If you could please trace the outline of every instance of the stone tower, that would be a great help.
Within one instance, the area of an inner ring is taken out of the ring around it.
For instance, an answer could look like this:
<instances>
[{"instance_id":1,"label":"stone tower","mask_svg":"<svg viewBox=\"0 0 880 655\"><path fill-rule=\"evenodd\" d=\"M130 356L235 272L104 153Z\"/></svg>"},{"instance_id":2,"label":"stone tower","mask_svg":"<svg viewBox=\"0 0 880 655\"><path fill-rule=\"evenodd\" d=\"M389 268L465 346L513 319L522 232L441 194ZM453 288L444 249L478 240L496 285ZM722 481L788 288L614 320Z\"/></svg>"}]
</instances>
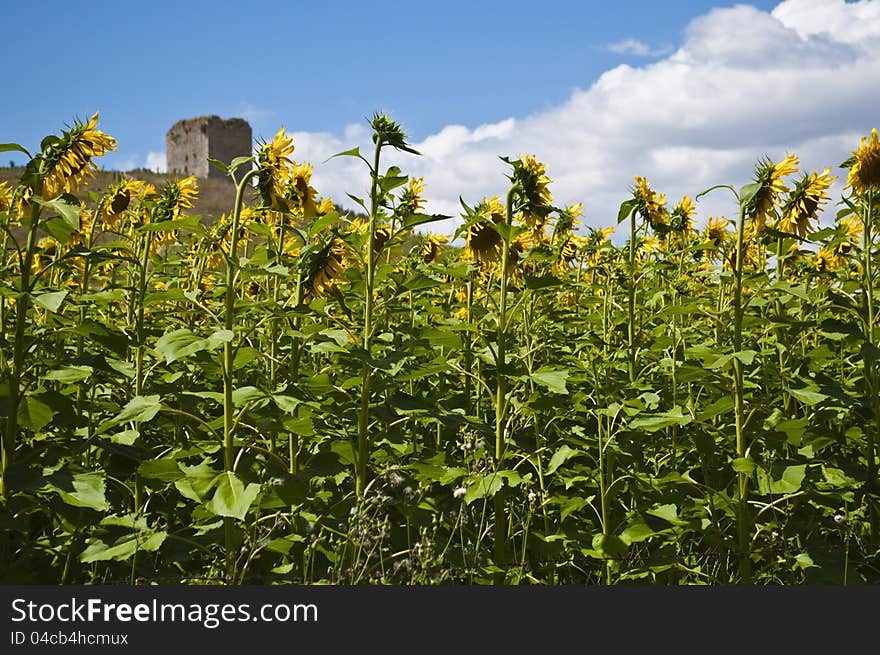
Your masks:
<instances>
[{"instance_id":1,"label":"stone tower","mask_svg":"<svg viewBox=\"0 0 880 655\"><path fill-rule=\"evenodd\" d=\"M215 115L180 120L174 124L166 135L167 172L183 175L194 175L199 178L215 177L222 178L226 177L224 173L208 163L208 158L219 160L227 164L234 158L252 155L252 131L250 125L242 118L223 119Z\"/></svg>"}]
</instances>

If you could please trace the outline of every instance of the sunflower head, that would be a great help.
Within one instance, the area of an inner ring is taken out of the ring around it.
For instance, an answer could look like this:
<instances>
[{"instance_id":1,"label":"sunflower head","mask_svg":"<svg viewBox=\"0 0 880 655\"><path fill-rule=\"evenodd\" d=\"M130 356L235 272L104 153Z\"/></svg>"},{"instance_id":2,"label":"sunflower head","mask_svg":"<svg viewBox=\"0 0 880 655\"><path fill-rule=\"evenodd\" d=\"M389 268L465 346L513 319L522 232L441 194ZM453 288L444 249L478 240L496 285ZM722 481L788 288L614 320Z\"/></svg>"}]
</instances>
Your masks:
<instances>
[{"instance_id":1,"label":"sunflower head","mask_svg":"<svg viewBox=\"0 0 880 655\"><path fill-rule=\"evenodd\" d=\"M387 115L380 113L375 113L371 121L371 126L373 130L372 141L381 147L387 145L414 154L420 154L409 146L406 142L407 137L400 124L390 119Z\"/></svg>"},{"instance_id":2,"label":"sunflower head","mask_svg":"<svg viewBox=\"0 0 880 655\"><path fill-rule=\"evenodd\" d=\"M563 209L558 212L558 217L555 223L553 231L553 242L565 241L577 227L583 225L579 219L583 214L583 204L579 202Z\"/></svg>"},{"instance_id":3,"label":"sunflower head","mask_svg":"<svg viewBox=\"0 0 880 655\"><path fill-rule=\"evenodd\" d=\"M755 168L755 182L757 188L751 200L746 208L756 227L756 233L760 233L768 222L775 219L777 207L780 201L781 196L789 191L782 179L795 172L798 166L798 158L795 154L791 154L779 162L774 162L768 158L762 159Z\"/></svg>"},{"instance_id":4,"label":"sunflower head","mask_svg":"<svg viewBox=\"0 0 880 655\"><path fill-rule=\"evenodd\" d=\"M446 235L435 235L428 232L422 245L419 250L419 255L423 263L428 263L436 261L440 256L444 245L448 243L449 237Z\"/></svg>"},{"instance_id":5,"label":"sunflower head","mask_svg":"<svg viewBox=\"0 0 880 655\"><path fill-rule=\"evenodd\" d=\"M850 168L845 188L852 188L856 194L861 195L872 189L880 189L880 140L877 129L873 128L870 136L861 138L859 147L841 167Z\"/></svg>"},{"instance_id":6,"label":"sunflower head","mask_svg":"<svg viewBox=\"0 0 880 655\"><path fill-rule=\"evenodd\" d=\"M502 251L502 237L493 226L504 221L504 208L498 197L495 196L489 199L484 198L474 209L473 215L469 217L464 254L470 259L483 265L490 265L500 260Z\"/></svg>"},{"instance_id":7,"label":"sunflower head","mask_svg":"<svg viewBox=\"0 0 880 655\"><path fill-rule=\"evenodd\" d=\"M670 229L675 232L686 234L692 232L693 225L693 221L696 210L693 200L689 196L684 195L681 201L672 210L670 218Z\"/></svg>"},{"instance_id":8,"label":"sunflower head","mask_svg":"<svg viewBox=\"0 0 880 655\"><path fill-rule=\"evenodd\" d=\"M311 219L320 213L316 204L317 196L317 192L310 184L313 168L311 164L305 163L300 164L294 164L290 172L289 184L290 190L287 197L294 202L290 203L301 210L302 217L306 219Z\"/></svg>"},{"instance_id":9,"label":"sunflower head","mask_svg":"<svg viewBox=\"0 0 880 655\"><path fill-rule=\"evenodd\" d=\"M111 229L118 229L125 212L129 209L133 200L142 195L148 186L143 180L130 180L122 178L108 188L104 195L103 214L104 224Z\"/></svg>"},{"instance_id":10,"label":"sunflower head","mask_svg":"<svg viewBox=\"0 0 880 655\"><path fill-rule=\"evenodd\" d=\"M820 174L816 172L805 174L801 180L796 183L781 209L781 217L777 227L781 230L790 233L795 233L804 238L813 231L812 220L818 220L817 213L821 205L830 199L826 192L836 178L830 175L830 167Z\"/></svg>"},{"instance_id":11,"label":"sunflower head","mask_svg":"<svg viewBox=\"0 0 880 655\"><path fill-rule=\"evenodd\" d=\"M814 267L817 272L823 273L835 270L841 266L845 260L830 250L823 247L816 254L814 260Z\"/></svg>"},{"instance_id":12,"label":"sunflower head","mask_svg":"<svg viewBox=\"0 0 880 655\"><path fill-rule=\"evenodd\" d=\"M636 210L650 225L653 231L662 236L670 230L668 212L665 205L665 194L657 194L651 189L646 177L635 176L636 183L632 189L633 197L636 203Z\"/></svg>"},{"instance_id":13,"label":"sunflower head","mask_svg":"<svg viewBox=\"0 0 880 655\"><path fill-rule=\"evenodd\" d=\"M423 178L410 177L407 186L401 194L397 212L403 215L416 214L420 212L424 205L425 201L422 195L424 192L425 186Z\"/></svg>"},{"instance_id":14,"label":"sunflower head","mask_svg":"<svg viewBox=\"0 0 880 655\"><path fill-rule=\"evenodd\" d=\"M59 137L51 136L45 138L41 146L42 150L27 166L24 177L30 186L45 199L52 199L66 192L76 192L84 179L93 174L96 168L93 159L115 149L117 141L108 135L96 129L99 113L95 113L87 123L76 122Z\"/></svg>"},{"instance_id":15,"label":"sunflower head","mask_svg":"<svg viewBox=\"0 0 880 655\"><path fill-rule=\"evenodd\" d=\"M347 244L339 236L334 234L322 248L313 252L307 261L307 266L304 302L308 304L312 299L324 297L335 288L338 281L343 278L346 267L346 254Z\"/></svg>"},{"instance_id":16,"label":"sunflower head","mask_svg":"<svg viewBox=\"0 0 880 655\"><path fill-rule=\"evenodd\" d=\"M153 219L157 222L177 219L185 210L193 207L198 194L198 186L195 176L190 176L180 180L169 182L160 191L155 213Z\"/></svg>"},{"instance_id":17,"label":"sunflower head","mask_svg":"<svg viewBox=\"0 0 880 655\"><path fill-rule=\"evenodd\" d=\"M8 212L12 206L14 194L14 189L10 186L8 182L0 182L0 212Z\"/></svg>"},{"instance_id":18,"label":"sunflower head","mask_svg":"<svg viewBox=\"0 0 880 655\"><path fill-rule=\"evenodd\" d=\"M264 204L269 207L278 210L285 210L284 196L293 163L288 157L294 152L293 139L285 133L283 125L271 141L262 144L259 149L257 158L259 169L257 176L257 186Z\"/></svg>"},{"instance_id":19,"label":"sunflower head","mask_svg":"<svg viewBox=\"0 0 880 655\"><path fill-rule=\"evenodd\" d=\"M546 165L540 162L532 155L525 155L514 161L505 160L513 166L513 172L510 178L512 183L518 190L518 200L513 208L519 213L522 221L534 234L542 233L548 215L552 210L552 196L549 190L549 185L552 181L546 174Z\"/></svg>"}]
</instances>

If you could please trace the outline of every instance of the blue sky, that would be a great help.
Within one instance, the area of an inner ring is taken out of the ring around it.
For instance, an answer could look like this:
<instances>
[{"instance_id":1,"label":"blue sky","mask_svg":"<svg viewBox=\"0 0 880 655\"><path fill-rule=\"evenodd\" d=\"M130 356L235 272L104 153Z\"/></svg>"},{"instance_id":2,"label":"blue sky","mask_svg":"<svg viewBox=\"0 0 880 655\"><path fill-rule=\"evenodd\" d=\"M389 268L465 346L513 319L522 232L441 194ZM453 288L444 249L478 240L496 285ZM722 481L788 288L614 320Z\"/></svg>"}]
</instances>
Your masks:
<instances>
[{"instance_id":1,"label":"blue sky","mask_svg":"<svg viewBox=\"0 0 880 655\"><path fill-rule=\"evenodd\" d=\"M317 188L335 197L357 189L362 177L351 163L320 164L335 148L344 149L368 140L364 120L376 110L385 110L403 126L427 156L402 163L411 173L425 176L434 211L452 212L458 197L501 193L505 173L496 156L532 153L547 161L561 200L584 202L588 219L602 225L636 174L651 175L671 197L682 189L694 196L705 183L744 182L756 158L798 149L809 166L836 166L870 129L880 100L877 81L880 23L877 0L791 0L742 4L706 1L629 2L253 3L201 2L84 2L6 3L7 25L26 26L6 33L2 45L6 68L0 139L36 148L42 136L99 110L101 128L118 139L119 149L101 162L108 170L157 165L163 153L165 132L177 119L204 114L246 117L258 136L270 138L281 124L294 135L295 158L314 162Z\"/></svg>"}]
</instances>

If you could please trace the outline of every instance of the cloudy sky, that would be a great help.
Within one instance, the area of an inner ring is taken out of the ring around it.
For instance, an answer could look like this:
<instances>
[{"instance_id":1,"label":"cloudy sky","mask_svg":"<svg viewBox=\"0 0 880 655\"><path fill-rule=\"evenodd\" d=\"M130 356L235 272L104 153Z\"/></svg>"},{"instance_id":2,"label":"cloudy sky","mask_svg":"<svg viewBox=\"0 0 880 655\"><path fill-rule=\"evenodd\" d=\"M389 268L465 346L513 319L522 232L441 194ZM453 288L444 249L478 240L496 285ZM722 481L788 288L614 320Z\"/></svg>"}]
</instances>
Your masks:
<instances>
[{"instance_id":1,"label":"cloudy sky","mask_svg":"<svg viewBox=\"0 0 880 655\"><path fill-rule=\"evenodd\" d=\"M354 2L316 8L291 2L255 17L233 4L192 2L182 15L173 3L153 3L148 16L96 2L96 13L86 17L74 2L55 5L63 48L48 54L40 45L39 28L4 45L19 62L10 82L17 101L0 109L2 140L36 147L42 134L58 130L64 123L100 110L102 127L119 140L119 151L106 159L107 169L164 166L164 133L178 118L209 113L248 118L257 137L270 138L281 124L294 136L294 159L313 163L317 191L346 204L346 194L367 195L367 173L362 161L328 156L357 145L369 150L368 116L381 109L403 125L422 156L389 156L386 162L425 179L430 211L458 216L460 197L470 204L505 191L507 167L498 157L533 154L546 163L556 204L583 202L588 225L610 226L636 175L643 175L672 202L716 184L746 184L759 157L798 153L803 169L845 174L837 167L880 120L880 0L790 0L736 5L717 2L617 2L613 10L605 3L541 3L541 13L519 11L514 3L444 3L435 9L390 3L385 16ZM736 212L732 195L718 190L698 203L699 218ZM88 56L77 58L79 44ZM34 12L24 5L13 12Z\"/></svg>"}]
</instances>

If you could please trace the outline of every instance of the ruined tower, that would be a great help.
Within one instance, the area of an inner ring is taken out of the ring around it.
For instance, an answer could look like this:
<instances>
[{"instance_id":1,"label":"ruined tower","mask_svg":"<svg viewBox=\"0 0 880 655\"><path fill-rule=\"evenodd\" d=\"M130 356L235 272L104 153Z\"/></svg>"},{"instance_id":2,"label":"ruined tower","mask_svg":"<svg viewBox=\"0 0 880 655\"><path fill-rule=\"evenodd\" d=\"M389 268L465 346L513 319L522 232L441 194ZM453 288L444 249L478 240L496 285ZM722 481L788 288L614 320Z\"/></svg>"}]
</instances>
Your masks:
<instances>
[{"instance_id":1,"label":"ruined tower","mask_svg":"<svg viewBox=\"0 0 880 655\"><path fill-rule=\"evenodd\" d=\"M242 118L223 119L215 115L180 120L174 124L166 135L167 172L183 175L194 175L199 178L214 177L225 177L224 173L208 163L208 158L216 159L228 164L235 157L252 155L252 131L250 125Z\"/></svg>"}]
</instances>

